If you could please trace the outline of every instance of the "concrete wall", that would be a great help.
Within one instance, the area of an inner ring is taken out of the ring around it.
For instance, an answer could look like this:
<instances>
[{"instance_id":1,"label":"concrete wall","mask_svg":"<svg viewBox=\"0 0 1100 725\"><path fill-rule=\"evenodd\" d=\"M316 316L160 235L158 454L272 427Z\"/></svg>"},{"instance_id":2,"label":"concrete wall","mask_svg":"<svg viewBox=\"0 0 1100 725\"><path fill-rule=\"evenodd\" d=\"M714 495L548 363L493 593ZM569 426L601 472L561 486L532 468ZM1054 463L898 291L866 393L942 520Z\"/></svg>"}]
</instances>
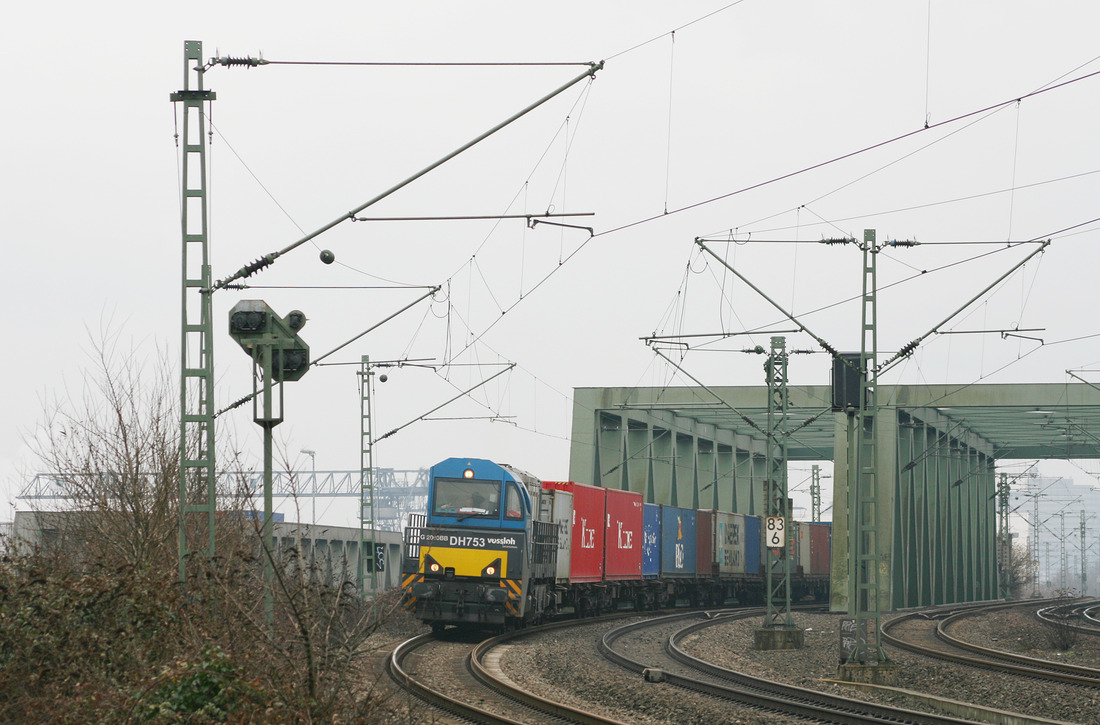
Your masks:
<instances>
[{"instance_id":1,"label":"concrete wall","mask_svg":"<svg viewBox=\"0 0 1100 725\"><path fill-rule=\"evenodd\" d=\"M274 522L273 529L278 555L288 571L297 574L302 570L316 580L335 585L345 582L357 583L360 529L356 527L316 526L286 522ZM12 541L19 548L52 543L58 540L66 518L82 515L78 512L48 512L18 511L13 524ZM374 542L386 546L385 568L376 577L379 590L397 586L399 582L402 540L400 532L380 531L374 533ZM364 566L366 589L370 589L370 569Z\"/></svg>"}]
</instances>

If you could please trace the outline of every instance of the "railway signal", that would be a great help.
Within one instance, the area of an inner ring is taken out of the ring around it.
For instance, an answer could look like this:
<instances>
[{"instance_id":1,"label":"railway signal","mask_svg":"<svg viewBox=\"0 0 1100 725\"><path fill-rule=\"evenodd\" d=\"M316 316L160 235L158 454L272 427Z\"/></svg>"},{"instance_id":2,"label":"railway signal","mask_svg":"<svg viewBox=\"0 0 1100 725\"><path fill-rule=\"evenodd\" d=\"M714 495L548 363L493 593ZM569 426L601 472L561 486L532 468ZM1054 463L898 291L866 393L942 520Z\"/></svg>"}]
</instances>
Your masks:
<instances>
[{"instance_id":1,"label":"railway signal","mask_svg":"<svg viewBox=\"0 0 1100 725\"><path fill-rule=\"evenodd\" d=\"M253 376L253 405L254 421L264 429L264 478L263 482L264 514L261 534L265 555L264 571L266 588L265 599L265 614L269 623L273 621L274 545L272 523L272 428L283 421L282 384L287 381L297 381L308 371L310 364L308 345L297 335L307 322L304 314L296 309L282 318L262 300L244 300L234 305L229 314L229 334L252 360L255 367L261 372L262 390L257 388L257 377ZM279 386L278 409L273 394L273 386L276 382Z\"/></svg>"},{"instance_id":2,"label":"railway signal","mask_svg":"<svg viewBox=\"0 0 1100 725\"><path fill-rule=\"evenodd\" d=\"M255 360L266 349L270 349L271 355L272 374L277 382L299 380L309 368L309 347L297 334L306 324L306 316L296 309L282 318L262 300L245 300L237 303L231 310L229 317L229 333L247 354Z\"/></svg>"}]
</instances>

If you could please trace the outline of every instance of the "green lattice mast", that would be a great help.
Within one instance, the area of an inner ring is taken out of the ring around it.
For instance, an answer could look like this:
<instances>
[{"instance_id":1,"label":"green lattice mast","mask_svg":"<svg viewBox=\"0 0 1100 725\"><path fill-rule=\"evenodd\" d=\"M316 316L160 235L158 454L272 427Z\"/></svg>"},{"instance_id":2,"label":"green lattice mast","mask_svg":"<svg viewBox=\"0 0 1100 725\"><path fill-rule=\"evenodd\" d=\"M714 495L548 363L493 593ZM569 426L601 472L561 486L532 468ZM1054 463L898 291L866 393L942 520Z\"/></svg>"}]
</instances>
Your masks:
<instances>
[{"instance_id":1,"label":"green lattice mast","mask_svg":"<svg viewBox=\"0 0 1100 725\"><path fill-rule=\"evenodd\" d=\"M214 101L215 93L202 87L204 70L201 41L186 41L184 47L184 89L171 94L170 100L183 106L183 152L181 161L182 302L181 321L179 480L179 575L181 582L187 578L187 561L192 554L201 551L212 558L215 551L214 526L215 504L215 444L213 377L213 331L209 248L206 162L207 144L203 103Z\"/></svg>"}]
</instances>

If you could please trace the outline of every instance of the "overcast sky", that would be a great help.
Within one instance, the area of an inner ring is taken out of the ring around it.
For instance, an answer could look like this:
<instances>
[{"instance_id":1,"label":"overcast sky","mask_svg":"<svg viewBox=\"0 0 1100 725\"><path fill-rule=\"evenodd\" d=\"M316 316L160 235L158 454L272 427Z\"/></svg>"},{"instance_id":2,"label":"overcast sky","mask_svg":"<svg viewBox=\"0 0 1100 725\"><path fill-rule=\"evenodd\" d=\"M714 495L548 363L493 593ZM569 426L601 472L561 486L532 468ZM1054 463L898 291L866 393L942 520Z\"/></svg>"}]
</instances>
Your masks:
<instances>
[{"instance_id":1,"label":"overcast sky","mask_svg":"<svg viewBox=\"0 0 1100 725\"><path fill-rule=\"evenodd\" d=\"M436 366L393 368L375 391L375 435L405 424L512 362L517 368L375 446L376 466L418 469L455 454L507 461L547 480L566 477L573 387L690 384L639 339L649 335L757 331L689 351L681 365L709 385L762 385L761 357L741 353L791 324L696 247L697 236L810 329L839 349L859 349L860 258L856 248L793 243L878 231L878 239L916 239L923 246L885 251L879 260L879 347L887 356L940 322L1036 248L1004 244L1051 238L1049 248L944 327L955 331L1038 330L1026 332L933 336L882 383L1063 382L1100 364L1094 281L1100 250L1100 145L1096 133L1100 91L1100 72L1100 6L1090 2L928 1L556 2L158 3L109 1L66 8L27 2L7 11L3 37L8 63L2 198L9 353L4 356L5 413L0 424L0 489L7 521L16 493L39 468L24 442L49 399L77 395L91 345L111 333L152 367L159 353L178 364L180 272L177 112L168 96L182 86L184 40L202 40L205 54L302 62L606 62L605 69L361 215L377 217L592 213L564 221L596 232L515 221L344 222L248 280L263 289L215 294L218 407L251 392L249 361L226 334L228 309L240 299L264 299L281 314L299 308L311 319L303 333L317 358L439 285L439 293L335 354L286 391L286 420L275 432L292 465L309 467L301 448L316 449L319 470L359 467L358 366L361 356ZM254 69L213 67L205 79L214 92L209 184L213 271L217 279L320 228L430 164L584 71L584 66L342 66L273 64ZM260 434L247 406L218 418L253 463L260 458ZM793 357L789 373L793 384L826 384L829 360L817 354ZM1086 481L1095 461L1057 468ZM788 348L820 350L808 336L790 334ZM332 249L337 263L322 265L319 250Z\"/></svg>"}]
</instances>

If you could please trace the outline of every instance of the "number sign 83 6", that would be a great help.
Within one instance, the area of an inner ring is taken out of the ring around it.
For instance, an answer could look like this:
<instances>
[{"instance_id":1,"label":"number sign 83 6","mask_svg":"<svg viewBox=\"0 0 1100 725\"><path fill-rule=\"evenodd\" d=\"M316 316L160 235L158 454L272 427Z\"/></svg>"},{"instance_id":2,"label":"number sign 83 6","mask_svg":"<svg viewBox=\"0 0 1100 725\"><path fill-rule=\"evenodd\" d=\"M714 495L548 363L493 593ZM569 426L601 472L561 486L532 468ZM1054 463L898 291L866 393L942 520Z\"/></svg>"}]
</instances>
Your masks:
<instances>
[{"instance_id":1,"label":"number sign 83 6","mask_svg":"<svg viewBox=\"0 0 1100 725\"><path fill-rule=\"evenodd\" d=\"M785 546L785 517L766 517L765 524L765 530L766 546L769 548L781 548Z\"/></svg>"}]
</instances>

